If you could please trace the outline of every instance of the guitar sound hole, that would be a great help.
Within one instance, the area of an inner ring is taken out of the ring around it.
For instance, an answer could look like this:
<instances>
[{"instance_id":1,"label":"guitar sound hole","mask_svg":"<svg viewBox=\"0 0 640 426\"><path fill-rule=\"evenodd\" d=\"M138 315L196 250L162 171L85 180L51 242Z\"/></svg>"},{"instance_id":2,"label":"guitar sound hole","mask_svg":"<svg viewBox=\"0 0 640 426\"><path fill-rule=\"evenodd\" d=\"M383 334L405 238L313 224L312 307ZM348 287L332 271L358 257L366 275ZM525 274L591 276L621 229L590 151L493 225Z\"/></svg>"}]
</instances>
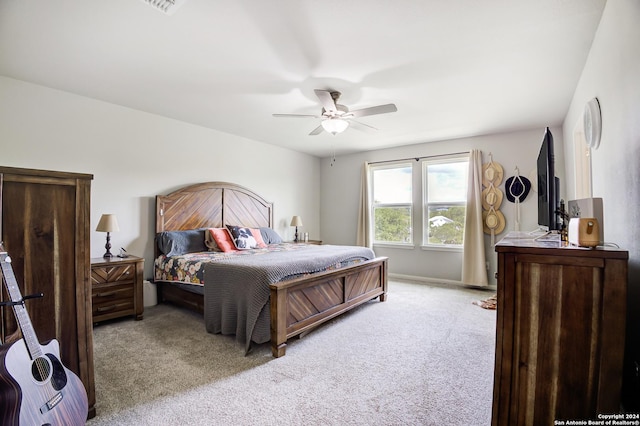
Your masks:
<instances>
[{"instance_id":1,"label":"guitar sound hole","mask_svg":"<svg viewBox=\"0 0 640 426\"><path fill-rule=\"evenodd\" d=\"M53 367L53 371L51 380L52 386L55 390L60 390L66 386L67 382L67 376L64 368L60 361L52 354L46 354L50 360Z\"/></svg>"},{"instance_id":2,"label":"guitar sound hole","mask_svg":"<svg viewBox=\"0 0 640 426\"><path fill-rule=\"evenodd\" d=\"M38 357L32 364L32 374L36 381L42 382L48 379L51 373L51 365L46 358L42 357Z\"/></svg>"}]
</instances>

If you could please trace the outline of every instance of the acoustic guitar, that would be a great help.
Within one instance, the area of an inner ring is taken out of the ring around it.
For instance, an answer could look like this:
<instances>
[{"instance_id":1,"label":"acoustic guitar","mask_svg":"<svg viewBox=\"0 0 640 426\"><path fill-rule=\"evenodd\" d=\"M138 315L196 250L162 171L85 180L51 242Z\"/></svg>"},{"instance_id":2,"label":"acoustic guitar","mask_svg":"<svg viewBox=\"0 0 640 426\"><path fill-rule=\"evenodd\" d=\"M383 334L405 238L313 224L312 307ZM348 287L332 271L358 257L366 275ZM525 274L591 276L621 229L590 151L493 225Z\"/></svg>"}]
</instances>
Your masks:
<instances>
[{"instance_id":1,"label":"acoustic guitar","mask_svg":"<svg viewBox=\"0 0 640 426\"><path fill-rule=\"evenodd\" d=\"M60 362L59 343L54 339L44 345L40 345L23 301L32 296L22 297L11 265L11 259L0 242L0 264L3 278L10 300L1 304L12 306L23 338L10 345L0 346L0 425L42 425L61 426L84 425L88 414L88 401L86 391L81 380Z\"/></svg>"}]
</instances>

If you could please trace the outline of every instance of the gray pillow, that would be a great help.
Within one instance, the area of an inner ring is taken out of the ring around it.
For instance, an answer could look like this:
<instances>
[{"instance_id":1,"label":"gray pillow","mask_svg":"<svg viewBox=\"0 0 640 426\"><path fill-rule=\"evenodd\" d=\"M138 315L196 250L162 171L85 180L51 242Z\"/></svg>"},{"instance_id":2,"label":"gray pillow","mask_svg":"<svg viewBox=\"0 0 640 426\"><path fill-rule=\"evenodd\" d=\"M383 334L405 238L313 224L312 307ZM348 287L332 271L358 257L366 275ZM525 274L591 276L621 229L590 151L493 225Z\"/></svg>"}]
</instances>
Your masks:
<instances>
[{"instance_id":1,"label":"gray pillow","mask_svg":"<svg viewBox=\"0 0 640 426\"><path fill-rule=\"evenodd\" d=\"M282 243L282 239L276 231L268 227L261 227L260 230L263 240L266 244L273 244Z\"/></svg>"},{"instance_id":2,"label":"gray pillow","mask_svg":"<svg viewBox=\"0 0 640 426\"><path fill-rule=\"evenodd\" d=\"M188 253L208 251L205 242L204 229L193 229L195 230L173 231L168 231L162 232L157 235L157 242L159 250L167 256L174 256Z\"/></svg>"}]
</instances>

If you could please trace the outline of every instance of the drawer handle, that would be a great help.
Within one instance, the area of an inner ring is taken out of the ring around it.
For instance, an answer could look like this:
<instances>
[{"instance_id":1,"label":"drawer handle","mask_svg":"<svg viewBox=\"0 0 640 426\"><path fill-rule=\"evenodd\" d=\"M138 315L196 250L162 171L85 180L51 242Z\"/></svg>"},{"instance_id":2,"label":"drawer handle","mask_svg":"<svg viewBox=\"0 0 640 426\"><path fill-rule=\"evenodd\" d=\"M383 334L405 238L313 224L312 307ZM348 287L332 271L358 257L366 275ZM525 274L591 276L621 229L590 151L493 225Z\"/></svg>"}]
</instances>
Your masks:
<instances>
[{"instance_id":1,"label":"drawer handle","mask_svg":"<svg viewBox=\"0 0 640 426\"><path fill-rule=\"evenodd\" d=\"M95 295L98 297L112 297L116 295L116 292L114 291L110 292L98 293Z\"/></svg>"},{"instance_id":2,"label":"drawer handle","mask_svg":"<svg viewBox=\"0 0 640 426\"><path fill-rule=\"evenodd\" d=\"M104 307L98 307L97 310L99 312L103 312L110 311L116 308L116 306L114 305L110 306Z\"/></svg>"}]
</instances>

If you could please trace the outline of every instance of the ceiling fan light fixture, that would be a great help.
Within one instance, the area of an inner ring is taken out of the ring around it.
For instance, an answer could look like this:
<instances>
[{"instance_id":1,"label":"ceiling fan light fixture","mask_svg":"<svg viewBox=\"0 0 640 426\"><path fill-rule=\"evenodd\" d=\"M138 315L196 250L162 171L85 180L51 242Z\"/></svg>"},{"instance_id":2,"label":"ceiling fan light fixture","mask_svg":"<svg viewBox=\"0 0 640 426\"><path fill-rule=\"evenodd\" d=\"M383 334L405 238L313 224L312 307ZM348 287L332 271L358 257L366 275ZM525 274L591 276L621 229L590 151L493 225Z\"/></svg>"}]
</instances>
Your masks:
<instances>
[{"instance_id":1,"label":"ceiling fan light fixture","mask_svg":"<svg viewBox=\"0 0 640 426\"><path fill-rule=\"evenodd\" d=\"M346 130L349 125L349 121L339 118L328 118L320 122L324 130L334 135L341 133Z\"/></svg>"}]
</instances>

